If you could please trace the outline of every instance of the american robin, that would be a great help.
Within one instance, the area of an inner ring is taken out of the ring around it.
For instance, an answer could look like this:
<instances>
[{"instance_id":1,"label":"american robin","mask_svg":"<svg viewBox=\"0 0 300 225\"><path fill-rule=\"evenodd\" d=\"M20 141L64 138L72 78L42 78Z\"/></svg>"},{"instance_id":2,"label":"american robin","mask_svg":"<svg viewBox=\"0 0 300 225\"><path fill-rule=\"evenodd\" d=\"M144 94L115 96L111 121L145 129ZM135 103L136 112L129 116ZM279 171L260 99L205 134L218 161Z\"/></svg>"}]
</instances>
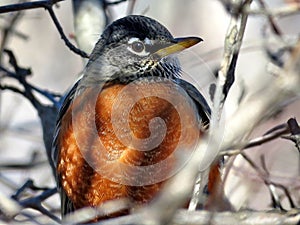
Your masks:
<instances>
[{"instance_id":1,"label":"american robin","mask_svg":"<svg viewBox=\"0 0 300 225\"><path fill-rule=\"evenodd\" d=\"M56 166L57 180L62 202L62 215L66 214L74 210L88 206L98 206L109 200L125 198L132 202L133 208L151 201L156 195L167 180L181 168L191 154L195 145L199 139L205 126L209 123L210 109L204 98L193 85L180 78L181 68L178 59L174 54L201 42L201 38L195 37L174 38L165 27L153 19L143 16L131 15L115 21L106 28L96 45L91 55L82 77L71 89L64 101L58 116L53 146L53 159ZM121 211L118 215L128 213Z\"/></svg>"}]
</instances>

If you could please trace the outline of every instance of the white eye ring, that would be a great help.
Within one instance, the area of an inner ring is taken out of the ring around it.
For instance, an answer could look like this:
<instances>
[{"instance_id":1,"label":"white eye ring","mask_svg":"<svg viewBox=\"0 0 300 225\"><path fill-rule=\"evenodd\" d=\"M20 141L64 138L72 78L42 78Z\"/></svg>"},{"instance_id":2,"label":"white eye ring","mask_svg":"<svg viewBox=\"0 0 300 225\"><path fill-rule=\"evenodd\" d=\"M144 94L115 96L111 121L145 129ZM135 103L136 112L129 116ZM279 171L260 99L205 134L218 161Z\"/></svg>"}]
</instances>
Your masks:
<instances>
[{"instance_id":1,"label":"white eye ring","mask_svg":"<svg viewBox=\"0 0 300 225\"><path fill-rule=\"evenodd\" d=\"M136 52L136 53L140 53L144 51L145 50L145 46L143 42L139 41L136 41L132 43L131 46L132 50Z\"/></svg>"},{"instance_id":2,"label":"white eye ring","mask_svg":"<svg viewBox=\"0 0 300 225\"><path fill-rule=\"evenodd\" d=\"M133 53L139 56L147 56L151 53L145 51L147 50L146 49L144 41L142 41L138 38L130 38L128 42L128 46L127 49Z\"/></svg>"}]
</instances>

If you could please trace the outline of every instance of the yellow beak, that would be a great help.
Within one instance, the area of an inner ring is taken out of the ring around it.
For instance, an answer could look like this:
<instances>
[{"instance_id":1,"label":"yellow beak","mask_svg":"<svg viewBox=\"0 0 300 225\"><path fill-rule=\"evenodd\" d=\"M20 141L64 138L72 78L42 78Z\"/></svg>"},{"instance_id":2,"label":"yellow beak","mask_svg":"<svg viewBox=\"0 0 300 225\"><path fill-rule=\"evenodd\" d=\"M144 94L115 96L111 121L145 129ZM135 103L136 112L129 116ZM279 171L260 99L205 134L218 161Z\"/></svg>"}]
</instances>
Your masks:
<instances>
[{"instance_id":1,"label":"yellow beak","mask_svg":"<svg viewBox=\"0 0 300 225\"><path fill-rule=\"evenodd\" d=\"M176 38L174 39L174 43L172 43L166 47L160 49L154 53L153 54L154 57L160 59L171 54L173 54L184 50L204 40L198 37L185 37L183 38Z\"/></svg>"}]
</instances>

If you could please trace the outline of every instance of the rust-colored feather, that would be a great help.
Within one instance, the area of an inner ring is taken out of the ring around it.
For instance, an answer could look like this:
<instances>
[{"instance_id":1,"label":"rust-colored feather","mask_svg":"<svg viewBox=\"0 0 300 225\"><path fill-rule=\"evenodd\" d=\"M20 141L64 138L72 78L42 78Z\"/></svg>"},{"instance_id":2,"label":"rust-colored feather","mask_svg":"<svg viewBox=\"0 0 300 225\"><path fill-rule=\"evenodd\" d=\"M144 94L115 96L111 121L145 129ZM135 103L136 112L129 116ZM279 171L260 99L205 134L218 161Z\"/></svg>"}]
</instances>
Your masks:
<instances>
[{"instance_id":1,"label":"rust-colored feather","mask_svg":"<svg viewBox=\"0 0 300 225\"><path fill-rule=\"evenodd\" d=\"M106 162L115 162L133 166L145 166L154 165L170 157L169 164L160 172L168 175L173 168L173 162L176 163L178 156L172 155L178 146L188 151L192 151L193 144L199 136L199 120L191 99L185 99L188 95L182 94L176 85L168 85L164 87L165 83L148 82L146 83L137 83L133 89L123 93L125 85L121 84L108 85L100 92L95 88L88 88L75 98L63 116L58 141L59 154L57 171L61 179L61 186L74 205L75 209L90 206L100 205L107 200L126 198L136 204L146 203L153 199L163 184L161 181L151 184L134 186L118 182L113 182L94 167L100 164L100 168L104 168ZM158 117L164 121L166 128L166 132L161 143L149 151L137 151L135 144L128 146L117 136L112 123L112 114L116 121L128 123L131 133L124 133L124 136L132 135L137 138L142 139L148 138L152 135L149 128L149 124L152 119ZM139 89L144 89L146 84L153 96L144 97ZM158 97L165 94L166 87L169 92L171 101ZM108 170L112 174L120 172L120 167L112 167ZM129 105L133 105L129 111L128 118L124 118L124 112ZM135 172L131 167L123 173L134 176ZM122 99L121 103L117 100L121 93ZM115 104L119 104L117 110L113 109ZM132 99L138 99L136 103L132 104ZM169 101L177 102L176 107ZM151 173L148 178L153 180Z\"/></svg>"}]
</instances>

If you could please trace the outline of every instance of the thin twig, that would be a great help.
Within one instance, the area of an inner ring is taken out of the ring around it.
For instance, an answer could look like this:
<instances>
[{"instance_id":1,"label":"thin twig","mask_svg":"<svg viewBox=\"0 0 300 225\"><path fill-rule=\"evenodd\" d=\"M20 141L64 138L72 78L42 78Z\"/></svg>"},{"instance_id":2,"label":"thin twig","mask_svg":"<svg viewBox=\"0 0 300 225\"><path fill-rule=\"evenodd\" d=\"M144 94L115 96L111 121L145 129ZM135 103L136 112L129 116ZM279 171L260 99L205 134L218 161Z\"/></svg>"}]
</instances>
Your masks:
<instances>
[{"instance_id":1,"label":"thin twig","mask_svg":"<svg viewBox=\"0 0 300 225\"><path fill-rule=\"evenodd\" d=\"M105 5L107 6L112 5L117 5L124 2L129 1L127 0L115 0L117 1L108 2L110 1L105 1Z\"/></svg>"},{"instance_id":2,"label":"thin twig","mask_svg":"<svg viewBox=\"0 0 300 225\"><path fill-rule=\"evenodd\" d=\"M26 97L25 93L19 89L13 86L7 85L1 85L0 83L0 90L10 90L16 93L23 95L25 97Z\"/></svg>"},{"instance_id":3,"label":"thin twig","mask_svg":"<svg viewBox=\"0 0 300 225\"><path fill-rule=\"evenodd\" d=\"M0 7L0 13L5 13L23 10L42 8L46 9L49 13L61 37L64 41L68 48L75 53L85 58L86 58L90 57L85 52L75 47L69 40L66 36L52 8L53 5L64 0L46 0L42 1L38 1L21 3L17 4L5 5Z\"/></svg>"},{"instance_id":4,"label":"thin twig","mask_svg":"<svg viewBox=\"0 0 300 225\"><path fill-rule=\"evenodd\" d=\"M37 92L45 97L53 103L58 109L60 106L59 100L55 99L58 97L61 98L61 95L56 93L50 92L46 90L43 90L28 83L25 79L25 77L31 74L31 73L30 69L26 69L19 67L19 66L15 57L13 53L9 50L5 50L5 51L9 56L9 60L10 64L14 67L15 72L9 70L1 66L0 67L0 71L3 71L7 77L9 77L13 78L17 80L24 86L25 90L23 91L19 90L18 88L6 85L1 85L1 89L3 90L8 89L20 94L21 94L29 99L33 105L37 105L38 104L36 98L31 94L32 90L36 91Z\"/></svg>"},{"instance_id":5,"label":"thin twig","mask_svg":"<svg viewBox=\"0 0 300 225\"><path fill-rule=\"evenodd\" d=\"M33 9L39 8L43 8L52 7L52 5L65 0L41 0L43 1L38 1L28 2L13 4L8 5L0 6L0 14L3 13L13 12L17 11Z\"/></svg>"},{"instance_id":6,"label":"thin twig","mask_svg":"<svg viewBox=\"0 0 300 225\"><path fill-rule=\"evenodd\" d=\"M8 220L12 219L12 218L20 212L22 208L16 201L10 198L5 195L0 191L0 218L3 217Z\"/></svg>"},{"instance_id":7,"label":"thin twig","mask_svg":"<svg viewBox=\"0 0 300 225\"><path fill-rule=\"evenodd\" d=\"M264 182L268 188L269 192L270 192L272 201L273 203L273 207L278 209L283 210L283 208L279 200L279 198L276 192L275 191L273 183L270 181L269 176L269 172L266 170L261 170L246 154L242 152L241 155L251 166L257 173L259 176Z\"/></svg>"},{"instance_id":8,"label":"thin twig","mask_svg":"<svg viewBox=\"0 0 300 225\"><path fill-rule=\"evenodd\" d=\"M276 35L281 36L282 34L282 32L279 27L274 20L273 16L269 14L270 15L267 15L269 22L272 28L272 29ZM257 0L261 6L262 8L262 10L268 11L266 4L264 1L265 0Z\"/></svg>"},{"instance_id":9,"label":"thin twig","mask_svg":"<svg viewBox=\"0 0 300 225\"><path fill-rule=\"evenodd\" d=\"M233 83L235 79L235 69L240 50L242 43L247 23L248 15L244 13L238 15L233 15L231 18L230 24L226 35L224 52L223 59L221 64L221 68L218 73L218 77L214 101L214 110L217 110L219 113L222 110L224 101L226 98L230 88ZM251 6L252 0L246 0L243 4L243 8ZM212 115L212 122L214 122L214 119Z\"/></svg>"},{"instance_id":10,"label":"thin twig","mask_svg":"<svg viewBox=\"0 0 300 225\"><path fill-rule=\"evenodd\" d=\"M265 157L266 156L262 155L260 157L262 167L264 172L266 172L266 177L268 177L268 179L263 182L268 186L269 191L271 195L272 202L273 208L277 209L284 210L284 209L280 201L279 195L278 195L276 191L275 186L271 180L269 179L270 175L269 171L266 164Z\"/></svg>"},{"instance_id":11,"label":"thin twig","mask_svg":"<svg viewBox=\"0 0 300 225\"><path fill-rule=\"evenodd\" d=\"M3 28L2 29L2 37L0 47L0 65L2 62L2 53L10 36L11 33L12 35L12 32L19 19L21 18L22 14L19 10L18 12L13 15L11 20L10 20L9 24L8 24Z\"/></svg>"},{"instance_id":12,"label":"thin twig","mask_svg":"<svg viewBox=\"0 0 300 225\"><path fill-rule=\"evenodd\" d=\"M241 155L251 166L257 173L259 176L264 182L268 188L271 195L271 198L273 203L273 207L282 210L284 210L283 206L281 205L279 197L277 193L276 192L275 187L282 189L284 193L288 199L291 208L295 208L296 206L292 198L290 192L289 194L288 188L281 184L271 181L269 177L270 175L266 165L265 160L263 156L261 157L261 161L263 170L260 169L246 154L242 153L241 154Z\"/></svg>"},{"instance_id":13,"label":"thin twig","mask_svg":"<svg viewBox=\"0 0 300 225\"><path fill-rule=\"evenodd\" d=\"M7 169L5 170L10 169L11 171L11 169L15 170L19 169L23 170L26 169L30 169L34 168L38 166L47 164L47 161L45 160L41 160L43 161L32 162L26 163L28 162L22 163L1 163L0 165L0 169Z\"/></svg>"},{"instance_id":14,"label":"thin twig","mask_svg":"<svg viewBox=\"0 0 300 225\"><path fill-rule=\"evenodd\" d=\"M10 33L11 33L17 37L18 37L23 40L25 40L25 41L29 39L29 36L26 34L22 32L15 29L10 29ZM7 29L7 26L3 25L0 25L0 30L4 30Z\"/></svg>"},{"instance_id":15,"label":"thin twig","mask_svg":"<svg viewBox=\"0 0 300 225\"><path fill-rule=\"evenodd\" d=\"M56 100L56 95L46 91L34 87L26 81L26 77L29 74L30 70L19 67L16 59L11 51L7 50L6 51L10 57L9 61L13 68L14 68L15 72L10 71L0 66L0 70L6 73L4 74L7 76L15 79L23 86L24 90L21 90L13 86L1 85L0 86L1 89L8 89L16 92L23 95L27 100L29 100L34 107L37 111L41 120L43 131L43 137L48 159L52 169L54 172L54 167L53 162L51 159L51 154L53 134L55 126L56 117L61 103L59 100ZM37 99L33 93L33 90L37 91L38 89L40 94L42 94L50 100L54 104L50 105L44 105Z\"/></svg>"},{"instance_id":16,"label":"thin twig","mask_svg":"<svg viewBox=\"0 0 300 225\"><path fill-rule=\"evenodd\" d=\"M127 210L130 209L130 202L126 199L117 199L115 200L107 201L101 205L94 207L88 207L77 210L74 212L69 214L64 217L62 223L66 225L69 224L81 224L92 220L95 218L99 218L99 217L119 212L123 210Z\"/></svg>"},{"instance_id":17,"label":"thin twig","mask_svg":"<svg viewBox=\"0 0 300 225\"><path fill-rule=\"evenodd\" d=\"M300 13L300 4L291 4L291 5L280 7L282 8L271 9L267 10L267 11L263 9L252 9L249 7L243 9L247 14L254 15L263 15L275 17L284 17L289 16Z\"/></svg>"},{"instance_id":18,"label":"thin twig","mask_svg":"<svg viewBox=\"0 0 300 225\"><path fill-rule=\"evenodd\" d=\"M53 220L60 223L60 219L53 214L42 206L42 202L58 192L56 188L52 188L50 189L46 187L38 187L34 185L33 180L29 179L22 185L12 197L14 199L24 208L31 208L39 211L44 215L46 215ZM43 191L42 193L36 196L27 198L21 200L20 198L22 197L24 193L27 189L30 189L36 191Z\"/></svg>"},{"instance_id":19,"label":"thin twig","mask_svg":"<svg viewBox=\"0 0 300 225\"><path fill-rule=\"evenodd\" d=\"M65 43L69 48L70 50L79 55L83 57L84 58L89 58L88 54L81 50L75 47L69 40L66 36L52 8L52 7L49 6L45 9L47 9L56 27Z\"/></svg>"},{"instance_id":20,"label":"thin twig","mask_svg":"<svg viewBox=\"0 0 300 225\"><path fill-rule=\"evenodd\" d=\"M278 126L275 127L278 129L273 128L267 132L267 133L260 137L252 139L247 143L243 145L243 143L239 143L239 146L232 146L225 150L220 153L221 155L225 155L229 156L236 155L240 154L242 151L250 148L258 146L273 140L277 138L282 136L282 135L290 133L290 130L287 124L282 124Z\"/></svg>"},{"instance_id":21,"label":"thin twig","mask_svg":"<svg viewBox=\"0 0 300 225\"><path fill-rule=\"evenodd\" d=\"M274 132L268 133L260 137L253 139L246 144L243 149L246 149L261 145L262 144L266 143L279 137L290 132L290 130L288 126L286 126L280 129L272 131Z\"/></svg>"},{"instance_id":22,"label":"thin twig","mask_svg":"<svg viewBox=\"0 0 300 225\"><path fill-rule=\"evenodd\" d=\"M39 195L34 197L25 199L23 200L19 200L20 205L21 205L25 208L31 208L36 210L40 212L44 215L46 215L50 218L56 222L60 223L60 219L48 210L42 206L41 202L48 198L57 193L57 189L55 188L51 189L49 189L44 191Z\"/></svg>"}]
</instances>

